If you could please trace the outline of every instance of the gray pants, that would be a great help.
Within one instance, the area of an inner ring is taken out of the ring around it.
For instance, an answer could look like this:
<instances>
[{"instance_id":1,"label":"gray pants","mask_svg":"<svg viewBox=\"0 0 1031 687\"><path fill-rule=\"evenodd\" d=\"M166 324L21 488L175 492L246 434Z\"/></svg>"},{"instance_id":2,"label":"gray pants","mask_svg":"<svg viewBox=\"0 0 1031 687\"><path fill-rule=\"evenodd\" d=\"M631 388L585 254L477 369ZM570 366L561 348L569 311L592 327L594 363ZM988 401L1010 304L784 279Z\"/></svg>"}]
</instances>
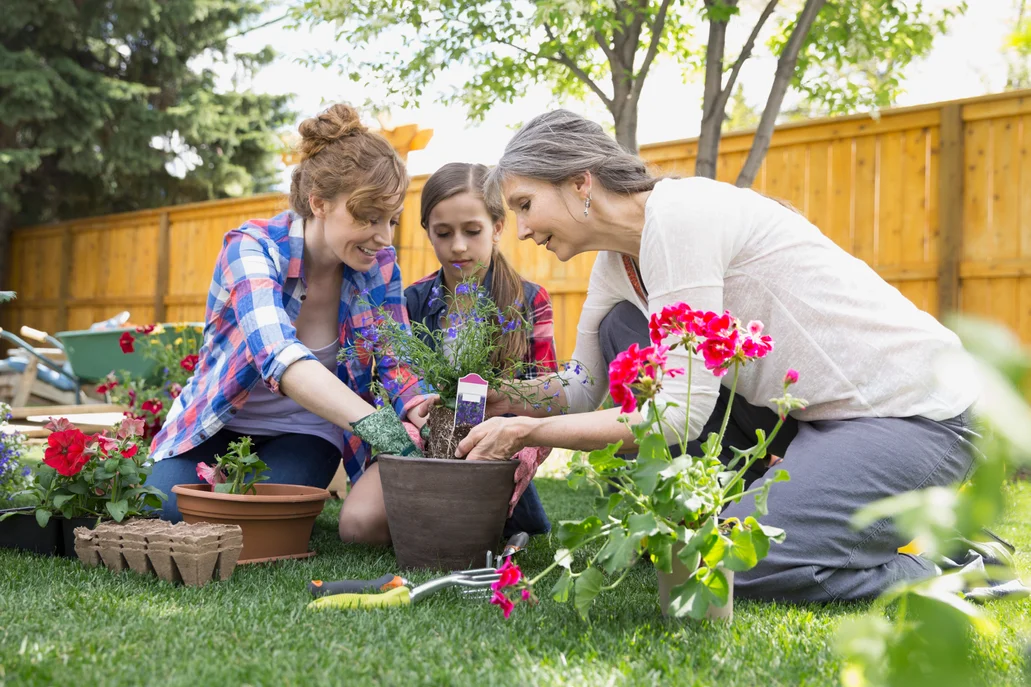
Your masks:
<instances>
[{"instance_id":1,"label":"gray pants","mask_svg":"<svg viewBox=\"0 0 1031 687\"><path fill-rule=\"evenodd\" d=\"M897 553L906 542L887 519L858 532L851 527L850 518L856 510L872 502L914 489L955 484L969 476L973 463L971 418L966 414L941 422L919 417L897 418L859 418L850 420L801 422L789 419L770 452L784 458L766 477L762 468L749 475L756 487L781 467L790 473L791 481L774 485L769 495L769 513L762 522L786 530L786 542L772 545L768 556L752 570L735 574L735 595L750 598L819 602L873 598L898 581L924 578L935 574L933 563L918 556ZM602 321L599 334L607 362L634 342L644 345L648 342L647 321L637 308L625 302L616 306ZM735 398L724 446L724 458L729 460L729 446L746 449L755 443L755 429L770 431L776 422L776 413ZM723 388L717 407L701 436L718 431L730 392ZM726 508L722 516L744 518L754 512L754 500L747 498Z\"/></svg>"}]
</instances>

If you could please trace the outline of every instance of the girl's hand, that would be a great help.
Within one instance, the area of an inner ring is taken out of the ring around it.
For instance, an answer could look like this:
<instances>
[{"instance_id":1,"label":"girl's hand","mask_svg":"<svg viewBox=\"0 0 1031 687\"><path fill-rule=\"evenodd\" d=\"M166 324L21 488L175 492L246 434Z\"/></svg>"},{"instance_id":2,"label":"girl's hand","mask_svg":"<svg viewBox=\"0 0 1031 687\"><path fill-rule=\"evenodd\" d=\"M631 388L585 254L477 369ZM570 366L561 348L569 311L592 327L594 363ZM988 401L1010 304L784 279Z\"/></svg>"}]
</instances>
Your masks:
<instances>
[{"instance_id":1,"label":"girl's hand","mask_svg":"<svg viewBox=\"0 0 1031 687\"><path fill-rule=\"evenodd\" d=\"M424 397L411 400L405 407L407 421L414 425L418 430L422 430L423 426L427 423L429 413L432 407L438 404L440 400L440 396L436 394L431 394Z\"/></svg>"},{"instance_id":2,"label":"girl's hand","mask_svg":"<svg viewBox=\"0 0 1031 687\"><path fill-rule=\"evenodd\" d=\"M486 407L485 413L486 417L495 417L504 415L510 413L508 397L503 393L495 389L488 389Z\"/></svg>"}]
</instances>

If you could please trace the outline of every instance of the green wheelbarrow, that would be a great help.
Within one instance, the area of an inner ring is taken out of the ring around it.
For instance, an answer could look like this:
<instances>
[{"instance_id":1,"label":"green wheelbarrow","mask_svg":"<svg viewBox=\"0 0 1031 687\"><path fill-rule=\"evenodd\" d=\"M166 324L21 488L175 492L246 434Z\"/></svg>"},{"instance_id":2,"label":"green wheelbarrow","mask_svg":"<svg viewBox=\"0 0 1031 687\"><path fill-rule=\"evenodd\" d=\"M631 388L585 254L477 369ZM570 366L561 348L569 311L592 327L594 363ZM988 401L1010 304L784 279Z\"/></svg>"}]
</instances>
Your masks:
<instances>
[{"instance_id":1,"label":"green wheelbarrow","mask_svg":"<svg viewBox=\"0 0 1031 687\"><path fill-rule=\"evenodd\" d=\"M170 343L182 334L183 328L203 328L203 323L162 323L156 331L146 334L139 333L135 327L122 327L99 330L85 330L58 332L56 338L66 354L68 362L77 377L84 382L100 382L113 372L119 375L124 371L137 378L154 378L158 376L157 362L144 356L139 349L129 353L124 353L119 343L126 333L134 337L158 338L162 343Z\"/></svg>"}]
</instances>

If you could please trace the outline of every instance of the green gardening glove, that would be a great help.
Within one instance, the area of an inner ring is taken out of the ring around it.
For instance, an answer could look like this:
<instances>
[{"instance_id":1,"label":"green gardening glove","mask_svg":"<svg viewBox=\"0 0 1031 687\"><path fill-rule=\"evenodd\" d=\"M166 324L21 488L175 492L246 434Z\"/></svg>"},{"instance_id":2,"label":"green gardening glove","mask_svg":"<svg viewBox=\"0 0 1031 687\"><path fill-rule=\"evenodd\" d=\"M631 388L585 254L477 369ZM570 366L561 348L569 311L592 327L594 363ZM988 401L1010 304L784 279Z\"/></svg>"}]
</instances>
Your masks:
<instances>
[{"instance_id":1,"label":"green gardening glove","mask_svg":"<svg viewBox=\"0 0 1031 687\"><path fill-rule=\"evenodd\" d=\"M378 452L397 456L424 457L423 453L416 447L402 423L391 406L385 406L351 424L354 434L371 445Z\"/></svg>"}]
</instances>

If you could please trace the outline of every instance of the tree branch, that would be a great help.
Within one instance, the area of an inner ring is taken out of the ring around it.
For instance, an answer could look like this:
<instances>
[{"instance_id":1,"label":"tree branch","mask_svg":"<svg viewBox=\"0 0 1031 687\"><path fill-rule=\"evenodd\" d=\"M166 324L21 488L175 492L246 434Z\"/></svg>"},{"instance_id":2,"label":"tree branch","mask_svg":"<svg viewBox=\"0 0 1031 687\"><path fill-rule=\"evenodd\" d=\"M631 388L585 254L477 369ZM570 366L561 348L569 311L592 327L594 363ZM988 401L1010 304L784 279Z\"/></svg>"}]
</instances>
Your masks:
<instances>
[{"instance_id":1,"label":"tree branch","mask_svg":"<svg viewBox=\"0 0 1031 687\"><path fill-rule=\"evenodd\" d=\"M764 25L773 12L779 0L769 0L733 66L730 74L717 99L716 112L723 112L732 92L742 66L750 56L758 35Z\"/></svg>"},{"instance_id":2,"label":"tree branch","mask_svg":"<svg viewBox=\"0 0 1031 687\"><path fill-rule=\"evenodd\" d=\"M651 26L651 39L639 72L635 79L631 97L635 102L639 97L650 68L657 54L668 10L671 0L663 0L655 19Z\"/></svg>"},{"instance_id":3,"label":"tree branch","mask_svg":"<svg viewBox=\"0 0 1031 687\"><path fill-rule=\"evenodd\" d=\"M536 55L537 57L553 61L564 65L579 79L589 87L602 101L611 112L613 109L613 100L607 96L586 72L581 68L561 50L557 50L557 57L541 55ZM551 28L546 22L543 25L546 33L551 41L557 40Z\"/></svg>"},{"instance_id":4,"label":"tree branch","mask_svg":"<svg viewBox=\"0 0 1031 687\"><path fill-rule=\"evenodd\" d=\"M748 156L736 182L738 187L747 187L751 186L769 147L776 119L780 111L787 89L794 74L799 53L816 17L827 0L807 0L779 59L774 81Z\"/></svg>"}]
</instances>

